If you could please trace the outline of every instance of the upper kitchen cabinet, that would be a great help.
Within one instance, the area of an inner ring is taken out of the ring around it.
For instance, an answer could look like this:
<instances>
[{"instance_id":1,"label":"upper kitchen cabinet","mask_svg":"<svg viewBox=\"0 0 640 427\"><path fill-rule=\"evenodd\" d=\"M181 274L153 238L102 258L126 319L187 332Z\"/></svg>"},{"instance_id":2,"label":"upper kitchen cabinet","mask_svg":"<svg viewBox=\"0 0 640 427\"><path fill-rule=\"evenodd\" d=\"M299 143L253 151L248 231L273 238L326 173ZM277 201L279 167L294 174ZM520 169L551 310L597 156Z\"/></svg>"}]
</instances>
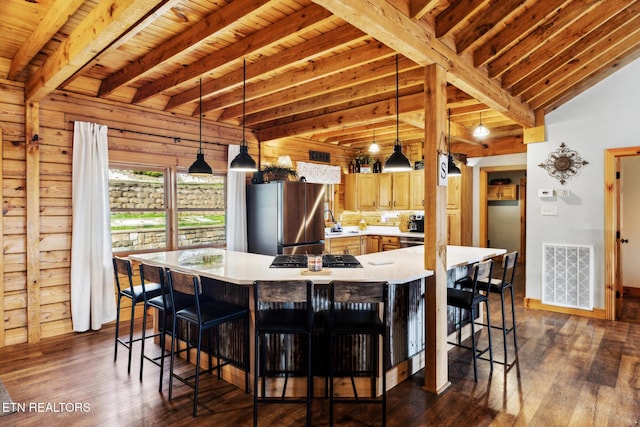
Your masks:
<instances>
[{"instance_id":1,"label":"upper kitchen cabinet","mask_svg":"<svg viewBox=\"0 0 640 427\"><path fill-rule=\"evenodd\" d=\"M459 165L462 172L461 176L448 178L447 189L447 224L448 244L453 245L472 246L472 169L464 165ZM425 215L428 215L426 208Z\"/></svg>"},{"instance_id":2,"label":"upper kitchen cabinet","mask_svg":"<svg viewBox=\"0 0 640 427\"><path fill-rule=\"evenodd\" d=\"M345 210L366 210L387 209L406 210L410 208L410 172L397 172L395 173L388 173L374 174L370 173L352 174L348 174L345 178Z\"/></svg>"},{"instance_id":3,"label":"upper kitchen cabinet","mask_svg":"<svg viewBox=\"0 0 640 427\"><path fill-rule=\"evenodd\" d=\"M379 174L379 195L378 197L380 209L390 209L405 210L410 208L410 172L395 172L393 173L385 173Z\"/></svg>"},{"instance_id":4,"label":"upper kitchen cabinet","mask_svg":"<svg viewBox=\"0 0 640 427\"><path fill-rule=\"evenodd\" d=\"M518 200L518 190L516 184L504 184L500 185L487 185L487 201L512 200Z\"/></svg>"},{"instance_id":5,"label":"upper kitchen cabinet","mask_svg":"<svg viewBox=\"0 0 640 427\"><path fill-rule=\"evenodd\" d=\"M345 177L345 210L375 210L380 206L378 201L379 193L378 189L379 187L378 178L379 174L363 173L361 174L358 173L354 174L347 174Z\"/></svg>"},{"instance_id":6,"label":"upper kitchen cabinet","mask_svg":"<svg viewBox=\"0 0 640 427\"><path fill-rule=\"evenodd\" d=\"M420 170L416 170L409 172L410 176L410 194L409 209L414 210L424 210L424 169Z\"/></svg>"}]
</instances>

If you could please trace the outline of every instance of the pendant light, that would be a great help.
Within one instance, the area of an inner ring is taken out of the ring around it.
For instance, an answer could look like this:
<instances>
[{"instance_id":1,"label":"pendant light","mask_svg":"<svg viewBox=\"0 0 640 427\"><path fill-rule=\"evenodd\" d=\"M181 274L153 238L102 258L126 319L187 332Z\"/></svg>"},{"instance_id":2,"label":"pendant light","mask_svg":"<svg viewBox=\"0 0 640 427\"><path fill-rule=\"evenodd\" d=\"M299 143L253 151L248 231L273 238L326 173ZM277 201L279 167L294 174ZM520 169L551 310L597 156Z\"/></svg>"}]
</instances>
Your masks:
<instances>
[{"instance_id":1,"label":"pendant light","mask_svg":"<svg viewBox=\"0 0 640 427\"><path fill-rule=\"evenodd\" d=\"M245 136L245 125L246 91L246 59L243 63L243 86L242 131L242 139L239 153L233 160L230 165L231 170L243 172L250 172L257 171L257 167L255 162L248 153L248 148Z\"/></svg>"},{"instance_id":2,"label":"pendant light","mask_svg":"<svg viewBox=\"0 0 640 427\"><path fill-rule=\"evenodd\" d=\"M199 149L197 155L196 161L191 165L188 171L190 175L200 176L211 175L212 171L211 167L208 165L204 159L204 154L202 150L202 81L200 78L200 82L199 115Z\"/></svg>"},{"instance_id":3,"label":"pendant light","mask_svg":"<svg viewBox=\"0 0 640 427\"><path fill-rule=\"evenodd\" d=\"M473 133L473 136L477 138L483 138L489 135L490 132L489 129L482 124L481 111L480 114L480 121L478 127L476 127Z\"/></svg>"},{"instance_id":4,"label":"pendant light","mask_svg":"<svg viewBox=\"0 0 640 427\"><path fill-rule=\"evenodd\" d=\"M461 176L461 172L460 168L454 163L453 156L451 152L451 118L450 120L451 112L449 108L448 113L448 172L447 177L457 176Z\"/></svg>"},{"instance_id":5,"label":"pendant light","mask_svg":"<svg viewBox=\"0 0 640 427\"><path fill-rule=\"evenodd\" d=\"M406 171L411 170L411 165L406 156L402 153L402 149L399 138L399 88L398 65L398 56L396 53L396 139L394 143L394 151L390 157L386 161L384 167L385 171L393 172L394 171Z\"/></svg>"},{"instance_id":6,"label":"pendant light","mask_svg":"<svg viewBox=\"0 0 640 427\"><path fill-rule=\"evenodd\" d=\"M368 150L371 153L377 153L381 150L380 149L378 145L375 140L375 129L373 132L373 140Z\"/></svg>"}]
</instances>

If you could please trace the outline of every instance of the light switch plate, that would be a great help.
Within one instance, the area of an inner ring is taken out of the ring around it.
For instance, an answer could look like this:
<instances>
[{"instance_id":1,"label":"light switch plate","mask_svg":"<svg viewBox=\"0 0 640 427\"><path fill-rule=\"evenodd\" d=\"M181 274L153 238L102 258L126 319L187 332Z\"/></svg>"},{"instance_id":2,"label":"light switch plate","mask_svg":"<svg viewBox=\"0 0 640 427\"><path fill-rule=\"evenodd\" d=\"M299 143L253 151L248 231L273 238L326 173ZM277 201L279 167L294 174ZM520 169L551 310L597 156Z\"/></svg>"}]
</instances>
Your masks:
<instances>
[{"instance_id":1,"label":"light switch plate","mask_svg":"<svg viewBox=\"0 0 640 427\"><path fill-rule=\"evenodd\" d=\"M542 205L541 208L541 215L546 216L557 216L557 206L555 205Z\"/></svg>"}]
</instances>

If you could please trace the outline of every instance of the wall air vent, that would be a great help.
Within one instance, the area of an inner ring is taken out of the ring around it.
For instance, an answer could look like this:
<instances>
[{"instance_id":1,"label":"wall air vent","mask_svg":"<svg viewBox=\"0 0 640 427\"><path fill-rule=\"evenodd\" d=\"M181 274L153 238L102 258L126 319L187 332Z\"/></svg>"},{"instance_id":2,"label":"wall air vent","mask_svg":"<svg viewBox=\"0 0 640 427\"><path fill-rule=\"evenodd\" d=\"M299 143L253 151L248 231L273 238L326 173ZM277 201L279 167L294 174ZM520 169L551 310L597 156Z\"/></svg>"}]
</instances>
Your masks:
<instances>
[{"instance_id":1,"label":"wall air vent","mask_svg":"<svg viewBox=\"0 0 640 427\"><path fill-rule=\"evenodd\" d=\"M564 244L543 243L542 302L545 304L589 310L593 310L593 246Z\"/></svg>"}]
</instances>

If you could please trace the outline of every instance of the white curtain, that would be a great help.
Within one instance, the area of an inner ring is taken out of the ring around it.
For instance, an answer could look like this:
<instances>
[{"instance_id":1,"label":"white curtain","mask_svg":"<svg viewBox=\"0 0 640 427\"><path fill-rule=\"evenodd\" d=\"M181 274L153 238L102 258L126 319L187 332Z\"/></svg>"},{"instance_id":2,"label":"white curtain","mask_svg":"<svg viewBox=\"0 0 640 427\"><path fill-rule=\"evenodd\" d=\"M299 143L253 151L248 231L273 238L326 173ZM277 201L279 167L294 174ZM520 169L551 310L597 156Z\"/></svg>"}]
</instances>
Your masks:
<instances>
[{"instance_id":1,"label":"white curtain","mask_svg":"<svg viewBox=\"0 0 640 427\"><path fill-rule=\"evenodd\" d=\"M246 210L246 172L234 172L228 167L227 178L227 217L226 215L227 226L226 230L227 236L227 249L242 252L247 252L248 248L247 237ZM240 151L240 145L228 145L228 166L237 155Z\"/></svg>"},{"instance_id":2,"label":"white curtain","mask_svg":"<svg viewBox=\"0 0 640 427\"><path fill-rule=\"evenodd\" d=\"M74 125L72 180L73 191L72 196L73 214L71 260L71 307L73 330L79 332L100 329L103 323L109 322L116 319L116 307L114 289L114 276L111 258L112 254L110 223L107 127L102 125L76 121Z\"/></svg>"}]
</instances>

